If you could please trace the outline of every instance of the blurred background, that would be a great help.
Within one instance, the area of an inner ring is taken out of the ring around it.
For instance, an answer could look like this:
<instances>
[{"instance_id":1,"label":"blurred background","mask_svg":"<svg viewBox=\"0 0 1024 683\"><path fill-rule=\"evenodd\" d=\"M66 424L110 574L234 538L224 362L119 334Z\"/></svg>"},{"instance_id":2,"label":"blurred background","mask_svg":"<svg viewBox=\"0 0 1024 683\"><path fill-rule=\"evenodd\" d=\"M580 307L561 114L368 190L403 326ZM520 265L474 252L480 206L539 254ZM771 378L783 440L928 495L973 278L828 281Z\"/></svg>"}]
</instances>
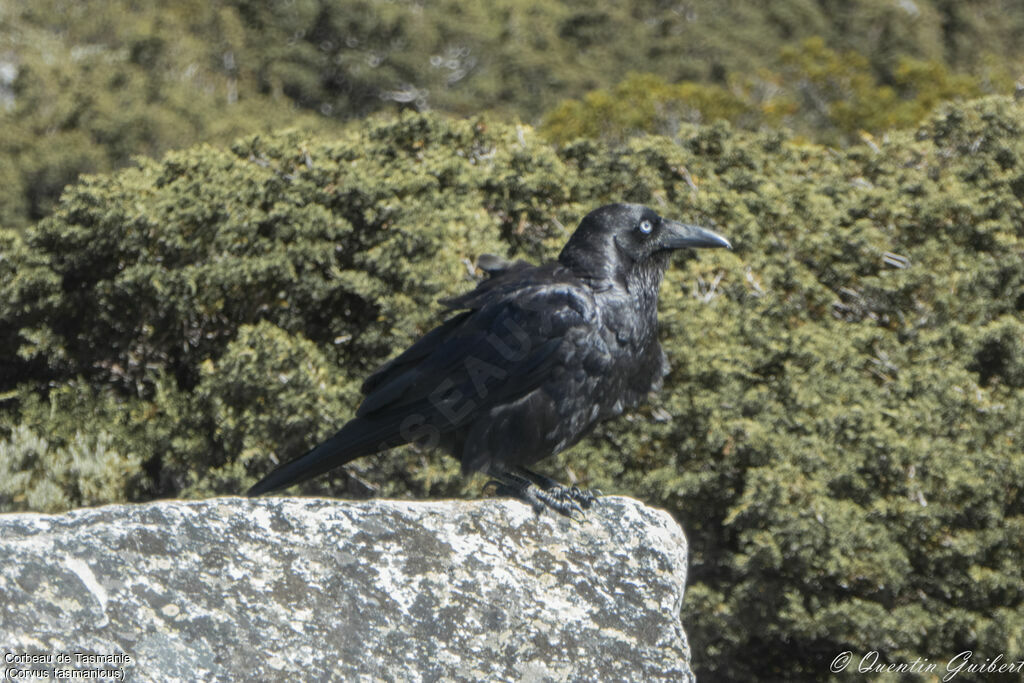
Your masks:
<instances>
[{"instance_id":1,"label":"blurred background","mask_svg":"<svg viewBox=\"0 0 1024 683\"><path fill-rule=\"evenodd\" d=\"M113 502L239 494L274 466L332 434L355 409L364 375L436 324L443 312L435 301L473 286L479 254L553 259L582 214L608 201L640 201L673 218L701 223L728 236L737 249L678 259L661 289L661 337L673 367L661 395L545 465L554 478L640 499L670 511L689 535L691 572L683 616L698 675L709 680L821 680L837 654L879 652L879 663L941 662L969 650L977 659L1024 659L1024 4L1002 0L818 0L661 2L317 0L195 2L0 0L0 511L58 511ZM485 479L462 477L455 461L407 447L296 487L296 495L478 497Z\"/></svg>"},{"instance_id":2,"label":"blurred background","mask_svg":"<svg viewBox=\"0 0 1024 683\"><path fill-rule=\"evenodd\" d=\"M202 141L225 143L240 135L291 126L329 133L375 113L409 109L530 123L555 143L583 136L617 140L640 133L674 133L679 123L725 119L740 127L783 126L812 141L842 146L896 127L913 126L940 101L1011 92L1024 67L1024 13L1018 3L995 0L960 2L901 0L742 2L703 0L597 5L591 2L439 2L290 0L277 2L3 1L0 7L0 122L3 132L0 225L19 228L48 214L63 187L82 173L109 171L129 163L134 154L155 155Z\"/></svg>"}]
</instances>

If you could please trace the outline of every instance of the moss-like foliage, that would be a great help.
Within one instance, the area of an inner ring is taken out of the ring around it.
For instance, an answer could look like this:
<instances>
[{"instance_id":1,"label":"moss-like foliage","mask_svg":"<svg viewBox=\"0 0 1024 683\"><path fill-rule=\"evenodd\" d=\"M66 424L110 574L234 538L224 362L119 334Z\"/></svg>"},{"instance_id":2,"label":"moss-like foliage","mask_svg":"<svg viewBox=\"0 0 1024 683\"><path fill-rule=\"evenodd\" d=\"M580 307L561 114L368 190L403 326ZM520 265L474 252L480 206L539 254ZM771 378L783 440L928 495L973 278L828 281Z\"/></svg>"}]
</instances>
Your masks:
<instances>
[{"instance_id":1,"label":"moss-like foliage","mask_svg":"<svg viewBox=\"0 0 1024 683\"><path fill-rule=\"evenodd\" d=\"M485 251L536 259L553 257L583 212L608 201L643 201L669 216L705 224L729 236L737 250L680 258L662 286L662 337L674 369L652 405L614 423L548 465L554 475L668 508L685 526L692 545L692 575L684 615L700 671L717 679L821 679L839 651L881 652L881 661L946 660L964 650L1024 657L1024 174L1024 106L1002 97L942 108L917 130L843 152L718 125L683 127L677 138L639 137L613 149L589 140L553 150L527 127L414 115L368 124L333 142L289 134L239 141L230 151L200 146L110 177L92 177L69 189L55 214L21 236L0 232L0 417L7 426L1 501L8 509L239 491L282 459L293 457L341 425L357 403L357 385L367 372L438 322L437 298L472 286L474 258ZM404 495L477 495L481 481L463 482L453 460L406 448L388 456L360 459L343 472L300 487L304 492ZM82 444L97 451L97 464L76 479L59 472Z\"/></svg>"}]
</instances>

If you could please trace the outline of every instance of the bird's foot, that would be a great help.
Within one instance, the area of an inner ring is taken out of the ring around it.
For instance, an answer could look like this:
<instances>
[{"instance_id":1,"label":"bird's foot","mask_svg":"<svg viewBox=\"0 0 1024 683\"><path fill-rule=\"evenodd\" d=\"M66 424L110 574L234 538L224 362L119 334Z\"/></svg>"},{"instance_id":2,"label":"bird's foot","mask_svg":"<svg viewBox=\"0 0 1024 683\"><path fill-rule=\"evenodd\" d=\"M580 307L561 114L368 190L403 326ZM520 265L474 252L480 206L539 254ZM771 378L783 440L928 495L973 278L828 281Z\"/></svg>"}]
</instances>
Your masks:
<instances>
[{"instance_id":1,"label":"bird's foot","mask_svg":"<svg viewBox=\"0 0 1024 683\"><path fill-rule=\"evenodd\" d=\"M570 499L557 497L528 481L523 485L511 485L493 479L489 484L495 484L495 494L499 496L506 496L518 499L530 505L538 515L547 507L565 516L576 519L575 515L584 516L584 511L579 503Z\"/></svg>"},{"instance_id":2,"label":"bird's foot","mask_svg":"<svg viewBox=\"0 0 1024 683\"><path fill-rule=\"evenodd\" d=\"M576 503L584 508L589 508L602 493L598 490L591 491L574 486L566 486L549 477L531 471L524 468L519 468L518 474L532 482L545 491L548 495L557 500L566 502L571 501Z\"/></svg>"},{"instance_id":3,"label":"bird's foot","mask_svg":"<svg viewBox=\"0 0 1024 683\"><path fill-rule=\"evenodd\" d=\"M574 486L565 486L546 476L537 474L523 468L518 468L515 472L505 471L500 473L501 479L496 479L489 482L496 485L496 495L506 495L520 499L530 504L538 514L546 507L575 520L577 514L584 519L586 509L596 502L601 492L597 490L591 491Z\"/></svg>"},{"instance_id":4,"label":"bird's foot","mask_svg":"<svg viewBox=\"0 0 1024 683\"><path fill-rule=\"evenodd\" d=\"M557 489L544 489L532 483L528 490L531 493L545 505L550 508L568 517L573 518L574 514L578 514L582 517L585 517L584 508L589 506L589 502L585 505L569 495L564 486Z\"/></svg>"},{"instance_id":5,"label":"bird's foot","mask_svg":"<svg viewBox=\"0 0 1024 683\"><path fill-rule=\"evenodd\" d=\"M592 490L582 489L576 486L568 487L557 483L556 487L548 488L548 493L559 499L568 499L576 502L584 508L588 508L597 501L602 492L597 489Z\"/></svg>"}]
</instances>

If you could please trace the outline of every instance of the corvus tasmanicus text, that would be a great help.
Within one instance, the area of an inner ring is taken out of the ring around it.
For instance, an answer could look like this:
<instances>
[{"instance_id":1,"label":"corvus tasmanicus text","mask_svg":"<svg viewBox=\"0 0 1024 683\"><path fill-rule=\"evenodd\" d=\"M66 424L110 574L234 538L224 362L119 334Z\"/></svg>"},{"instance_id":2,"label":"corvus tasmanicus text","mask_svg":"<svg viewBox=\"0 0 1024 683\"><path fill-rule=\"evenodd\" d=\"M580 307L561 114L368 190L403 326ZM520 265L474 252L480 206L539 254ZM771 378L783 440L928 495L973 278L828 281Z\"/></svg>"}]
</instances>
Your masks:
<instances>
[{"instance_id":1,"label":"corvus tasmanicus text","mask_svg":"<svg viewBox=\"0 0 1024 683\"><path fill-rule=\"evenodd\" d=\"M653 391L659 390L669 366L657 338L657 294L673 249L731 246L725 238L708 230L661 218L653 210L639 205L615 204L596 209L584 218L556 261L538 266L483 256L480 265L490 276L470 292L441 302L455 314L367 378L361 388L365 396L354 417L326 442L270 473L248 492L253 495L279 489L320 474L360 457L412 442L439 447L460 460L464 472L483 471L499 483L498 491L519 497L540 510L545 504L566 515L594 501L592 493L565 486L525 468L576 443L599 423L639 404Z\"/></svg>"}]
</instances>

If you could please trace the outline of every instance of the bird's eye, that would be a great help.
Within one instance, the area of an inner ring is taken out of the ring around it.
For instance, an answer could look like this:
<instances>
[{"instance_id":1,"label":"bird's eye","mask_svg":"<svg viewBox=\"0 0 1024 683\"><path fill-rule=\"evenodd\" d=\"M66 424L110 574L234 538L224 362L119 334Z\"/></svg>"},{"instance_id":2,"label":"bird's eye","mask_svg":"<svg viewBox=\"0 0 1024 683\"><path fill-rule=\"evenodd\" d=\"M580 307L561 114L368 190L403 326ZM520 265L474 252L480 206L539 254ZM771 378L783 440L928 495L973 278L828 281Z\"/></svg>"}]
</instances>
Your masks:
<instances>
[{"instance_id":1,"label":"bird's eye","mask_svg":"<svg viewBox=\"0 0 1024 683\"><path fill-rule=\"evenodd\" d=\"M640 232L646 235L651 233L653 229L653 223L649 220L645 219L639 223L638 230L639 228Z\"/></svg>"}]
</instances>

